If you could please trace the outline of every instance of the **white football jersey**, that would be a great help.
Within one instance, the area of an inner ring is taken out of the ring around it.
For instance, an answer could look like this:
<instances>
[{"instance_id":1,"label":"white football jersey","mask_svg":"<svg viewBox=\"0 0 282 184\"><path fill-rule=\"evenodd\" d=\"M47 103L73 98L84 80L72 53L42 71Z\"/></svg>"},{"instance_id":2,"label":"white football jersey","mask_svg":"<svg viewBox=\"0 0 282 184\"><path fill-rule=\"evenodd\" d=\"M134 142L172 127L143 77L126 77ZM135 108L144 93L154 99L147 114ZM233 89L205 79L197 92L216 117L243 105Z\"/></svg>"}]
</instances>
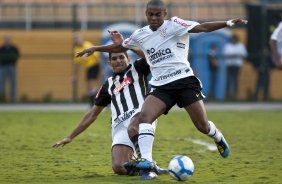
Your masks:
<instances>
[{"instance_id":1,"label":"white football jersey","mask_svg":"<svg viewBox=\"0 0 282 184\"><path fill-rule=\"evenodd\" d=\"M123 42L123 47L130 49L138 48L142 50L146 57L147 63L149 64L152 75L152 80L151 78L150 84L154 86L160 86L182 78L194 75L187 58L188 58L189 42L189 36L188 31L195 27L195 26L199 24L198 22L183 20L177 17L173 17L169 20L165 20L163 24L155 31L152 31L149 27L149 25L137 30L128 38Z\"/></svg>"}]
</instances>

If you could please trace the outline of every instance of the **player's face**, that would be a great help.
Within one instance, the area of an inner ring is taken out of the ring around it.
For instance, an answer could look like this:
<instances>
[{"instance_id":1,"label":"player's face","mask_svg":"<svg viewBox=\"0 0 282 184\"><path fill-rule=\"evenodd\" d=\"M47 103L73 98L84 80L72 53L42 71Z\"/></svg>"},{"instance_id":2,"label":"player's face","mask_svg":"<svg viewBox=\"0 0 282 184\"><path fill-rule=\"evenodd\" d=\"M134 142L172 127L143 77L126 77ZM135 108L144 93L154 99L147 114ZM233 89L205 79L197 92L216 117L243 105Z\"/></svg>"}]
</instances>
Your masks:
<instances>
[{"instance_id":1,"label":"player's face","mask_svg":"<svg viewBox=\"0 0 282 184\"><path fill-rule=\"evenodd\" d=\"M112 53L110 58L109 63L112 68L114 72L115 73L119 73L125 71L129 63L129 61L127 57L124 53Z\"/></svg>"},{"instance_id":2,"label":"player's face","mask_svg":"<svg viewBox=\"0 0 282 184\"><path fill-rule=\"evenodd\" d=\"M150 25L150 28L154 31L158 29L163 23L166 15L167 14L165 10L157 7L148 7L146 11L147 20L149 25Z\"/></svg>"}]
</instances>

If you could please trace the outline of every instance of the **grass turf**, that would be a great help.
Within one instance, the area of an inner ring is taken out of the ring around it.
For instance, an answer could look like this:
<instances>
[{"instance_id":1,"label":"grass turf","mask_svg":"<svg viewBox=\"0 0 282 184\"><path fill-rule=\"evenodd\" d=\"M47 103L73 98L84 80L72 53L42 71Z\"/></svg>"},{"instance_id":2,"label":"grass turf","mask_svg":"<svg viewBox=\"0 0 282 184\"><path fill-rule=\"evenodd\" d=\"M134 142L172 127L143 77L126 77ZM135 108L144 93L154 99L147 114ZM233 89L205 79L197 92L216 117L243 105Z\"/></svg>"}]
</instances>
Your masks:
<instances>
[{"instance_id":1,"label":"grass turf","mask_svg":"<svg viewBox=\"0 0 282 184\"><path fill-rule=\"evenodd\" d=\"M62 148L56 149L51 148L51 145L68 134L82 117L83 112L0 112L0 183L46 183L50 184L57 183L105 183L109 184L114 183L143 183L138 177L116 176L111 169L111 147L110 112L103 112L97 121L71 143ZM195 174L187 183L207 184L252 183L260 184L265 183L281 183L282 173L282 146L281 142L282 118L282 113L277 111L267 112L258 111L240 112L210 112L208 116L224 134L231 147L230 158L222 159L217 151L208 151L205 146L192 143L192 140L199 139L213 144L211 139L196 130L185 112L171 112L166 116L161 116L156 130L153 156L160 166L165 168L173 155L182 154L191 157L195 165ZM146 183L179 183L168 176L160 176L156 181L146 181Z\"/></svg>"}]
</instances>

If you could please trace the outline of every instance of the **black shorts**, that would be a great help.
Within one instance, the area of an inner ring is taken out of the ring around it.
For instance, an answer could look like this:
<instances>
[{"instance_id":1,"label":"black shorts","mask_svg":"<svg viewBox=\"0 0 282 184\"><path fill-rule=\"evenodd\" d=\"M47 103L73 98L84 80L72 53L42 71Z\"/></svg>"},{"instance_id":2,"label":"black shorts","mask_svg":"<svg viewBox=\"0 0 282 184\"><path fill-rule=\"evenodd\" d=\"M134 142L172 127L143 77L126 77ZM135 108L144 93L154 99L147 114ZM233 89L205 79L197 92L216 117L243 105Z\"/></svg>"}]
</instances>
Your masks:
<instances>
[{"instance_id":1,"label":"black shorts","mask_svg":"<svg viewBox=\"0 0 282 184\"><path fill-rule=\"evenodd\" d=\"M87 77L86 75L87 79L96 79L98 77L100 69L100 65L98 64L96 64L96 65L89 68L88 67L87 73Z\"/></svg>"},{"instance_id":2,"label":"black shorts","mask_svg":"<svg viewBox=\"0 0 282 184\"><path fill-rule=\"evenodd\" d=\"M180 107L180 108L185 107L197 101L204 99L205 96L201 93L202 88L201 83L198 78L194 76L190 76L182 79L177 80L162 86L152 86L152 89L149 95L152 95L158 98L163 101L166 105L166 112L163 114L167 114L170 109L176 104Z\"/></svg>"}]
</instances>

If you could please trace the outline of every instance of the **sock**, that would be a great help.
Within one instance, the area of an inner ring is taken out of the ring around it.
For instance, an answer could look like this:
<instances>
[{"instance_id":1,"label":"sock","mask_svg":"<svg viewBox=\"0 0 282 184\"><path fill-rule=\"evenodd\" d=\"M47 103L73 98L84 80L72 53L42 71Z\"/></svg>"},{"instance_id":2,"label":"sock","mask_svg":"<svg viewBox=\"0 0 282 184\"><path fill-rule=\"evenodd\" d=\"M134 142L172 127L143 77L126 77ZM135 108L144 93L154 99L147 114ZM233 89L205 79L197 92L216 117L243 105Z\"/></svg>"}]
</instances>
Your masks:
<instances>
[{"instance_id":1,"label":"sock","mask_svg":"<svg viewBox=\"0 0 282 184\"><path fill-rule=\"evenodd\" d=\"M218 130L212 121L208 121L208 122L210 126L210 130L208 134L208 136L212 137L216 142L219 142L220 141L222 137L222 133Z\"/></svg>"},{"instance_id":2,"label":"sock","mask_svg":"<svg viewBox=\"0 0 282 184\"><path fill-rule=\"evenodd\" d=\"M138 139L139 135L135 135L131 138L130 139L132 142L134 146L136 154L138 158L141 158L141 154L138 142Z\"/></svg>"},{"instance_id":3,"label":"sock","mask_svg":"<svg viewBox=\"0 0 282 184\"><path fill-rule=\"evenodd\" d=\"M139 133L138 142L142 158L149 160L147 161L152 161L152 153L154 138L154 127L152 124L146 123L141 123L139 126Z\"/></svg>"}]
</instances>

